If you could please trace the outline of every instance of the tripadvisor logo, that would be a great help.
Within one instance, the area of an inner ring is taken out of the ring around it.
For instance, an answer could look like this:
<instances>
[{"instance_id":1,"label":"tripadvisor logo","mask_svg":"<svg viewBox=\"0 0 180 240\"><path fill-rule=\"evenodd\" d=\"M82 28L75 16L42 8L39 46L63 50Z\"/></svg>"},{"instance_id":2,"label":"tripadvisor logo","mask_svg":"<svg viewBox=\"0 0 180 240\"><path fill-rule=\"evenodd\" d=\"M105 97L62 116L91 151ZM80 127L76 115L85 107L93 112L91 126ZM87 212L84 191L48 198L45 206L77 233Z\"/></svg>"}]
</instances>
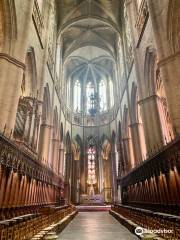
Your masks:
<instances>
[{"instance_id":1,"label":"tripadvisor logo","mask_svg":"<svg viewBox=\"0 0 180 240\"><path fill-rule=\"evenodd\" d=\"M142 227L136 227L135 232L135 234L139 236L143 234L143 232L144 232Z\"/></svg>"}]
</instances>

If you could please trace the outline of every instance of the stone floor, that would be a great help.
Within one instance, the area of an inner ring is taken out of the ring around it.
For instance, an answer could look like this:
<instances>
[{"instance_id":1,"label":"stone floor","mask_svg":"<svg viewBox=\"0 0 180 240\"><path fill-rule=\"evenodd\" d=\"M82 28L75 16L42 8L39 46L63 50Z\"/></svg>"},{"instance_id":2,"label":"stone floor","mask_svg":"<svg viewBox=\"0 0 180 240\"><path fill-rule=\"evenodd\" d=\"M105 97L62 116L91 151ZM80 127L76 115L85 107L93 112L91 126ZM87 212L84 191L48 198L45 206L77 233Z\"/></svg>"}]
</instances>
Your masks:
<instances>
[{"instance_id":1,"label":"stone floor","mask_svg":"<svg viewBox=\"0 0 180 240\"><path fill-rule=\"evenodd\" d=\"M69 224L60 234L58 239L61 240L134 240L138 239L136 236L131 233L114 218L107 212L80 212Z\"/></svg>"}]
</instances>

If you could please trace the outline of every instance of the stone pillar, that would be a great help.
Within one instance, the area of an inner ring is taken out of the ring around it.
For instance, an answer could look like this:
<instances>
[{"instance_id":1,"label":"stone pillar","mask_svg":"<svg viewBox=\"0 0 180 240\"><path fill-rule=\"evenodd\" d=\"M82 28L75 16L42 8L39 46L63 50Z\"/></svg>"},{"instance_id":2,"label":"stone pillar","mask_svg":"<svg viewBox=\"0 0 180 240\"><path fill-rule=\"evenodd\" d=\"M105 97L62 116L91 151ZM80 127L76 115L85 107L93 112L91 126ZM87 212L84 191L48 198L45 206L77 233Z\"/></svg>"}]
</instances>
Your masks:
<instances>
[{"instance_id":1,"label":"stone pillar","mask_svg":"<svg viewBox=\"0 0 180 240\"><path fill-rule=\"evenodd\" d=\"M144 141L145 141L143 134L143 128L142 123L134 123L130 125L132 137L133 146L135 162L135 166L139 165L145 157L146 151L146 146Z\"/></svg>"},{"instance_id":2,"label":"stone pillar","mask_svg":"<svg viewBox=\"0 0 180 240\"><path fill-rule=\"evenodd\" d=\"M58 169L59 157L59 142L61 142L57 139L53 139L51 140L52 142L52 167L55 172L58 173Z\"/></svg>"},{"instance_id":3,"label":"stone pillar","mask_svg":"<svg viewBox=\"0 0 180 240\"><path fill-rule=\"evenodd\" d=\"M168 18L168 12L170 4L169 5L169 0L162 0L164 1L158 0L147 0L148 5L150 17L152 23L153 31L157 49L159 61L158 65L161 73L161 77L165 89L168 106L173 126L175 134L178 135L180 134L180 93L179 89L180 63L180 51L176 49L173 49L173 46L171 46L171 42L168 36L168 31L172 30L168 28L168 20L171 18ZM174 10L179 7L179 1L176 1L177 6L175 6ZM172 28L174 27L172 21ZM170 36L171 32L169 32Z\"/></svg>"},{"instance_id":4,"label":"stone pillar","mask_svg":"<svg viewBox=\"0 0 180 240\"><path fill-rule=\"evenodd\" d=\"M62 148L59 149L60 155L60 161L59 174L60 172L63 176L64 162L64 149Z\"/></svg>"},{"instance_id":5,"label":"stone pillar","mask_svg":"<svg viewBox=\"0 0 180 240\"><path fill-rule=\"evenodd\" d=\"M112 201L115 202L117 198L117 185L116 187L117 183L116 170L116 162L115 164L116 154L114 150L112 153L111 151L111 169L110 167L111 171L111 180L112 196Z\"/></svg>"},{"instance_id":6,"label":"stone pillar","mask_svg":"<svg viewBox=\"0 0 180 240\"><path fill-rule=\"evenodd\" d=\"M134 166L134 157L132 145L131 140L131 138L127 138L129 137L125 138L122 139L124 152L125 164L125 171L126 173L131 170Z\"/></svg>"},{"instance_id":7,"label":"stone pillar","mask_svg":"<svg viewBox=\"0 0 180 240\"><path fill-rule=\"evenodd\" d=\"M13 43L11 42L10 43L12 47L10 53L8 49L3 49L4 52L0 53L0 80L1 84L0 93L0 131L3 131L5 124L6 126L6 134L8 135L14 128L19 97L20 97L21 86L23 74L25 67L24 63L28 45L28 39L30 32L30 26L32 22L32 12L34 1L24 1L21 3L21 7L22 7L20 16L17 16L17 21L19 24L18 28L17 39L13 39ZM10 41L8 38L7 41Z\"/></svg>"},{"instance_id":8,"label":"stone pillar","mask_svg":"<svg viewBox=\"0 0 180 240\"><path fill-rule=\"evenodd\" d=\"M48 163L49 149L50 142L51 130L52 126L47 124L43 124L42 123L40 132L39 147L39 153L40 157L44 163L45 162Z\"/></svg>"},{"instance_id":9,"label":"stone pillar","mask_svg":"<svg viewBox=\"0 0 180 240\"><path fill-rule=\"evenodd\" d=\"M164 143L160 117L158 107L158 97L157 95L153 95L151 96L146 98L139 101L140 106L142 111L142 118L144 126L145 141L146 141L147 152L152 150L158 147L163 146Z\"/></svg>"}]
</instances>

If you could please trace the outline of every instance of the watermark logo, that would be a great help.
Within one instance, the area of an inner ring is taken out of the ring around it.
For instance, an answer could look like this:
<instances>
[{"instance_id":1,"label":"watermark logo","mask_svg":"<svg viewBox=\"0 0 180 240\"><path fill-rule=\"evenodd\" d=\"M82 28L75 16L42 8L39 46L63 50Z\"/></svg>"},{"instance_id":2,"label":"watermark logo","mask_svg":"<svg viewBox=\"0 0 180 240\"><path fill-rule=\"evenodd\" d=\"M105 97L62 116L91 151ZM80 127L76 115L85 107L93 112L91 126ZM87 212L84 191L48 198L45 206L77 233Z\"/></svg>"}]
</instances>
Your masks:
<instances>
[{"instance_id":1,"label":"watermark logo","mask_svg":"<svg viewBox=\"0 0 180 240\"><path fill-rule=\"evenodd\" d=\"M135 234L139 236L143 234L144 230L142 227L136 227L135 232Z\"/></svg>"},{"instance_id":2,"label":"watermark logo","mask_svg":"<svg viewBox=\"0 0 180 240\"><path fill-rule=\"evenodd\" d=\"M143 234L172 234L173 232L173 230L171 229L145 229L141 227L136 227L135 232L136 235L141 236Z\"/></svg>"}]
</instances>

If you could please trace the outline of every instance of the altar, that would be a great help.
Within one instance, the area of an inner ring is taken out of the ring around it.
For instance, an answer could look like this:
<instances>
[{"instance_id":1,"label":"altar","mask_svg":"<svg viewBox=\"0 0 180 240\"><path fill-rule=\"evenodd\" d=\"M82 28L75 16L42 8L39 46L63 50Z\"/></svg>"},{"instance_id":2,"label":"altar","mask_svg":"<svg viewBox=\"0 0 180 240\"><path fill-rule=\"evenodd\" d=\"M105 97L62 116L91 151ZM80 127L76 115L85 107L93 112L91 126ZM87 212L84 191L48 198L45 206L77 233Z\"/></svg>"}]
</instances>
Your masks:
<instances>
[{"instance_id":1,"label":"altar","mask_svg":"<svg viewBox=\"0 0 180 240\"><path fill-rule=\"evenodd\" d=\"M104 198L102 194L96 194L92 195L82 194L80 197L80 204L87 205L100 205L104 204Z\"/></svg>"}]
</instances>

